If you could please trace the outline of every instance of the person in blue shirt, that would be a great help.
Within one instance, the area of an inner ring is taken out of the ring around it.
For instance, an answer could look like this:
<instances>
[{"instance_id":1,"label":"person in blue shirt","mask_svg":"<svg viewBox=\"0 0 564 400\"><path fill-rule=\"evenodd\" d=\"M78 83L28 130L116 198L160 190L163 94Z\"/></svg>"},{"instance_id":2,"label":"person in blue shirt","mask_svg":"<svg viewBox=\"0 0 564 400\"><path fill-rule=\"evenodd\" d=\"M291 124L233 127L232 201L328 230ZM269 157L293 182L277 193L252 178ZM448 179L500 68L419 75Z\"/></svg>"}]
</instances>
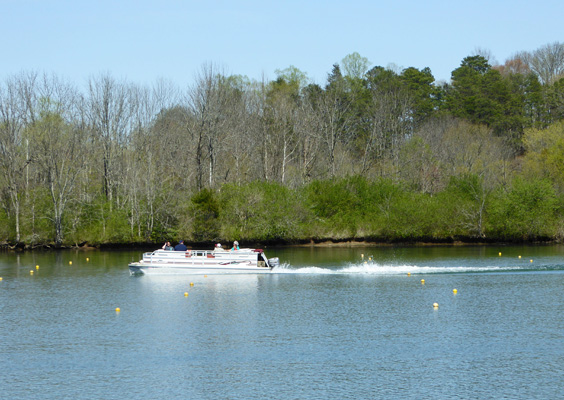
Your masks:
<instances>
[{"instance_id":1,"label":"person in blue shirt","mask_svg":"<svg viewBox=\"0 0 564 400\"><path fill-rule=\"evenodd\" d=\"M186 251L187 249L186 245L185 245L183 240L181 240L180 239L179 244L176 245L174 249L176 251Z\"/></svg>"},{"instance_id":2,"label":"person in blue shirt","mask_svg":"<svg viewBox=\"0 0 564 400\"><path fill-rule=\"evenodd\" d=\"M238 242L236 241L234 241L233 246L231 249L231 251L238 250L240 249L239 246Z\"/></svg>"}]
</instances>

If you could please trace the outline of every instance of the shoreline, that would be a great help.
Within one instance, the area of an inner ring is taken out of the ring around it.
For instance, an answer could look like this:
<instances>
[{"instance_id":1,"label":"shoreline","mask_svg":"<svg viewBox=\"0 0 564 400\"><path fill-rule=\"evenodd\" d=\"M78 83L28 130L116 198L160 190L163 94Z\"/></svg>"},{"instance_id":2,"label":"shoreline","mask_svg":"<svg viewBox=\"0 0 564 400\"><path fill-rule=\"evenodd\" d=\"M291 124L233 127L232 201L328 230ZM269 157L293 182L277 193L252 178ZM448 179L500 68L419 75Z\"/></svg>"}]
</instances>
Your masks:
<instances>
[{"instance_id":1,"label":"shoreline","mask_svg":"<svg viewBox=\"0 0 564 400\"><path fill-rule=\"evenodd\" d=\"M243 242L243 247L260 248L308 247L317 248L360 247L453 247L476 246L512 246L519 245L532 246L555 245L562 244L561 241L550 239L531 241L522 240L518 241L488 240L417 240L395 241L382 241L362 239L310 239L301 241L255 241ZM0 251L12 252L70 250L80 251L115 250L153 250L161 247L163 243L110 243L95 245L84 243L73 245L56 246L52 244L30 245L22 244L12 244L4 242L0 244ZM189 249L213 248L216 242L192 242L184 240ZM218 242L222 243L229 242L224 240Z\"/></svg>"}]
</instances>

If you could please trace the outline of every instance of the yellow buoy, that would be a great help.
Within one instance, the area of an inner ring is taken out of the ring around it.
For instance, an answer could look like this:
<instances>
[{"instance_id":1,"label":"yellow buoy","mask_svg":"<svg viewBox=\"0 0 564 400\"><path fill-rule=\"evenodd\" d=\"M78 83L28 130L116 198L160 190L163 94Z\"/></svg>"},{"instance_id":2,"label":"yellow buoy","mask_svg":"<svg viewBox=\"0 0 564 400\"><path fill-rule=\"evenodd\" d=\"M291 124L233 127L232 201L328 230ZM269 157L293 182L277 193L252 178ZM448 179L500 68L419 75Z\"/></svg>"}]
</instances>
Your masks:
<instances>
[{"instance_id":1,"label":"yellow buoy","mask_svg":"<svg viewBox=\"0 0 564 400\"><path fill-rule=\"evenodd\" d=\"M411 273L409 272L408 271L407 276L411 276Z\"/></svg>"},{"instance_id":2,"label":"yellow buoy","mask_svg":"<svg viewBox=\"0 0 564 400\"><path fill-rule=\"evenodd\" d=\"M89 258L87 256L86 261L89 262Z\"/></svg>"},{"instance_id":3,"label":"yellow buoy","mask_svg":"<svg viewBox=\"0 0 564 400\"><path fill-rule=\"evenodd\" d=\"M72 265L72 261L69 261L69 265Z\"/></svg>"},{"instance_id":4,"label":"yellow buoy","mask_svg":"<svg viewBox=\"0 0 564 400\"><path fill-rule=\"evenodd\" d=\"M533 259L531 259L530 261L532 264L533 260Z\"/></svg>"},{"instance_id":5,"label":"yellow buoy","mask_svg":"<svg viewBox=\"0 0 564 400\"><path fill-rule=\"evenodd\" d=\"M120 312L121 310L118 306L115 310L116 312Z\"/></svg>"},{"instance_id":6,"label":"yellow buoy","mask_svg":"<svg viewBox=\"0 0 564 400\"><path fill-rule=\"evenodd\" d=\"M522 258L520 254L518 257L520 260Z\"/></svg>"},{"instance_id":7,"label":"yellow buoy","mask_svg":"<svg viewBox=\"0 0 564 400\"><path fill-rule=\"evenodd\" d=\"M33 275L34 273L34 271L32 270L30 270L30 275Z\"/></svg>"},{"instance_id":8,"label":"yellow buoy","mask_svg":"<svg viewBox=\"0 0 564 400\"><path fill-rule=\"evenodd\" d=\"M190 286L193 287L194 285L193 281L192 283L191 281Z\"/></svg>"},{"instance_id":9,"label":"yellow buoy","mask_svg":"<svg viewBox=\"0 0 564 400\"><path fill-rule=\"evenodd\" d=\"M361 259L364 259L364 254L361 254Z\"/></svg>"},{"instance_id":10,"label":"yellow buoy","mask_svg":"<svg viewBox=\"0 0 564 400\"><path fill-rule=\"evenodd\" d=\"M425 284L425 280L423 279L421 279L421 284Z\"/></svg>"},{"instance_id":11,"label":"yellow buoy","mask_svg":"<svg viewBox=\"0 0 564 400\"><path fill-rule=\"evenodd\" d=\"M499 256L503 255L501 254L503 253L499 252Z\"/></svg>"},{"instance_id":12,"label":"yellow buoy","mask_svg":"<svg viewBox=\"0 0 564 400\"><path fill-rule=\"evenodd\" d=\"M453 293L456 294L457 294L457 289L453 289Z\"/></svg>"},{"instance_id":13,"label":"yellow buoy","mask_svg":"<svg viewBox=\"0 0 564 400\"><path fill-rule=\"evenodd\" d=\"M188 292L185 292L184 295L186 297L188 297L189 293L188 295Z\"/></svg>"},{"instance_id":14,"label":"yellow buoy","mask_svg":"<svg viewBox=\"0 0 564 400\"><path fill-rule=\"evenodd\" d=\"M436 308L440 307L439 306L439 304L435 302L434 304L433 302L433 307Z\"/></svg>"},{"instance_id":15,"label":"yellow buoy","mask_svg":"<svg viewBox=\"0 0 564 400\"><path fill-rule=\"evenodd\" d=\"M204 278L207 278L207 275L204 275Z\"/></svg>"},{"instance_id":16,"label":"yellow buoy","mask_svg":"<svg viewBox=\"0 0 564 400\"><path fill-rule=\"evenodd\" d=\"M0 277L0 281L4 280L2 279L4 278Z\"/></svg>"},{"instance_id":17,"label":"yellow buoy","mask_svg":"<svg viewBox=\"0 0 564 400\"><path fill-rule=\"evenodd\" d=\"M39 265L36 265L35 269L36 268L37 271L39 269Z\"/></svg>"}]
</instances>

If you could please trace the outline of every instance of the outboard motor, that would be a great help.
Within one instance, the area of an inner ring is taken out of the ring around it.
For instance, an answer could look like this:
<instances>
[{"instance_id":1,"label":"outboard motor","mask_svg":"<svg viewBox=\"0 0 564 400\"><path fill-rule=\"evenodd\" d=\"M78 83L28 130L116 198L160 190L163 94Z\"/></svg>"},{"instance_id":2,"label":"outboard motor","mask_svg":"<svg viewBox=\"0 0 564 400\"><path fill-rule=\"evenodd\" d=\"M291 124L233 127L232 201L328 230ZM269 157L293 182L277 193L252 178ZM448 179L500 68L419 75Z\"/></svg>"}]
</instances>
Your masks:
<instances>
[{"instance_id":1,"label":"outboard motor","mask_svg":"<svg viewBox=\"0 0 564 400\"><path fill-rule=\"evenodd\" d=\"M277 257L272 258L268 259L268 265L272 268L278 267L280 265L279 258Z\"/></svg>"}]
</instances>

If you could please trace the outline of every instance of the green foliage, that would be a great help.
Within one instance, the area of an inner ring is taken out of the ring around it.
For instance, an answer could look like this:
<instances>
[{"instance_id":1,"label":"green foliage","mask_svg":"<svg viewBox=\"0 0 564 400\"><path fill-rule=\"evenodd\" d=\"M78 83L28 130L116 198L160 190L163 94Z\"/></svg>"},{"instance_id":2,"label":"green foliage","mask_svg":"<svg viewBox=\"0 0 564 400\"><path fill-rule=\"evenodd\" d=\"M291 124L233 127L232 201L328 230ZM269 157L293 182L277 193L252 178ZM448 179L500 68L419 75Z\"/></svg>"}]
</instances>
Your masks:
<instances>
[{"instance_id":1,"label":"green foliage","mask_svg":"<svg viewBox=\"0 0 564 400\"><path fill-rule=\"evenodd\" d=\"M358 52L353 52L342 59L341 63L346 76L359 79L363 77L371 63L366 57L362 57Z\"/></svg>"},{"instance_id":2,"label":"green foliage","mask_svg":"<svg viewBox=\"0 0 564 400\"><path fill-rule=\"evenodd\" d=\"M221 217L223 238L230 240L256 240L261 241L284 240L292 240L303 237L306 232L308 219L306 213L296 193L284 186L274 183L254 182L240 186L232 184L224 185L221 189L220 195L222 206L222 213Z\"/></svg>"},{"instance_id":3,"label":"green foliage","mask_svg":"<svg viewBox=\"0 0 564 400\"><path fill-rule=\"evenodd\" d=\"M125 243L133 241L139 241L137 236L132 233L131 227L128 223L128 212L124 209L117 209L115 208L108 213L103 226L102 235L104 242L109 243Z\"/></svg>"},{"instance_id":4,"label":"green foliage","mask_svg":"<svg viewBox=\"0 0 564 400\"><path fill-rule=\"evenodd\" d=\"M545 92L547 113L546 114L546 122L549 123L556 122L564 119L564 76L558 80L552 85L547 86Z\"/></svg>"},{"instance_id":5,"label":"green foliage","mask_svg":"<svg viewBox=\"0 0 564 400\"><path fill-rule=\"evenodd\" d=\"M433 237L437 235L435 210L436 204L432 198L423 194L419 194L405 190L387 180L379 180L371 183L362 177L357 176L335 181L322 181L314 182L306 188L306 201L316 218L316 223L321 237L348 238L376 237L387 240L405 239L409 240L420 237Z\"/></svg>"},{"instance_id":6,"label":"green foliage","mask_svg":"<svg viewBox=\"0 0 564 400\"><path fill-rule=\"evenodd\" d=\"M54 233L54 229L52 221L52 202L48 190L44 187L36 187L28 191L28 196L24 200L20 219L21 225L21 241L27 244L34 245L42 243L53 243Z\"/></svg>"},{"instance_id":7,"label":"green foliage","mask_svg":"<svg viewBox=\"0 0 564 400\"><path fill-rule=\"evenodd\" d=\"M100 194L94 201L86 206L82 206L79 210L74 208L73 218L76 218L73 223L74 230L68 233L68 244L80 243L85 241L91 244L116 243L127 243L140 241L140 237L135 234L137 230L133 231L130 224L127 211L116 207L106 200L104 196Z\"/></svg>"},{"instance_id":8,"label":"green foliage","mask_svg":"<svg viewBox=\"0 0 564 400\"><path fill-rule=\"evenodd\" d=\"M373 91L381 93L392 92L396 91L398 87L402 86L400 80L398 76L395 72L380 66L376 66L367 72L367 87Z\"/></svg>"},{"instance_id":9,"label":"green foliage","mask_svg":"<svg viewBox=\"0 0 564 400\"><path fill-rule=\"evenodd\" d=\"M514 73L509 75L505 78L508 80L513 96L514 102L512 105L513 109L522 108L522 122L524 127L541 127L546 125L547 118L549 114L546 109L543 98L543 88L535 74L531 73L525 74Z\"/></svg>"},{"instance_id":10,"label":"green foliage","mask_svg":"<svg viewBox=\"0 0 564 400\"><path fill-rule=\"evenodd\" d=\"M275 72L277 75L277 82L284 82L294 87L298 90L306 86L309 80L307 73L300 70L296 67L292 65L282 70L277 69Z\"/></svg>"},{"instance_id":11,"label":"green foliage","mask_svg":"<svg viewBox=\"0 0 564 400\"><path fill-rule=\"evenodd\" d=\"M522 160L525 167L524 175L531 178L547 178L558 188L560 192L564 192L564 122L560 122L550 126L545 129L530 129L526 131L522 141L527 152Z\"/></svg>"},{"instance_id":12,"label":"green foliage","mask_svg":"<svg viewBox=\"0 0 564 400\"><path fill-rule=\"evenodd\" d=\"M219 218L220 214L220 204L216 196L215 192L210 189L204 189L192 196L190 209L193 220L192 232L193 238L197 241L216 241L220 239L220 222Z\"/></svg>"},{"instance_id":13,"label":"green foliage","mask_svg":"<svg viewBox=\"0 0 564 400\"><path fill-rule=\"evenodd\" d=\"M449 217L451 231L454 236L461 236L481 238L485 237L485 233L487 220L487 213L491 192L486 186L483 177L476 174L466 173L466 174L451 177L449 184L445 191L440 195L445 201L445 211Z\"/></svg>"},{"instance_id":14,"label":"green foliage","mask_svg":"<svg viewBox=\"0 0 564 400\"><path fill-rule=\"evenodd\" d=\"M484 124L492 128L496 134L510 137L517 146L523 130L523 120L524 106L519 93L514 91L509 80L503 78L499 71L493 69L482 56L465 57L460 67L452 72L452 87L449 91L446 102L448 108L452 115L463 118L477 124Z\"/></svg>"},{"instance_id":15,"label":"green foliage","mask_svg":"<svg viewBox=\"0 0 564 400\"><path fill-rule=\"evenodd\" d=\"M555 235L555 215L558 205L558 200L553 187L547 180L536 180L516 178L508 191L498 190L493 199L490 215L493 236L509 239L531 240L548 237Z\"/></svg>"},{"instance_id":16,"label":"green foliage","mask_svg":"<svg viewBox=\"0 0 564 400\"><path fill-rule=\"evenodd\" d=\"M359 220L361 217L362 210L359 206L361 199L358 192L360 182L355 182L348 179L334 181L317 181L313 182L306 187L304 191L307 205L315 217L319 228L317 236L326 237L340 237L355 236Z\"/></svg>"},{"instance_id":17,"label":"green foliage","mask_svg":"<svg viewBox=\"0 0 564 400\"><path fill-rule=\"evenodd\" d=\"M12 220L8 216L4 207L0 211L0 242L4 242L9 241L13 242L16 240L12 236L15 232Z\"/></svg>"},{"instance_id":18,"label":"green foliage","mask_svg":"<svg viewBox=\"0 0 564 400\"><path fill-rule=\"evenodd\" d=\"M480 55L473 56L469 56L464 58L459 69L454 71L452 75L455 77L459 75L467 73L470 71L480 74L484 74L488 72L491 68L491 66L488 62L486 58Z\"/></svg>"},{"instance_id":19,"label":"green foliage","mask_svg":"<svg viewBox=\"0 0 564 400\"><path fill-rule=\"evenodd\" d=\"M409 92L412 96L414 101L413 110L412 114L414 119L415 125L418 126L430 117L439 105L439 101L435 93L435 89L433 85L435 79L434 78L429 68L425 68L421 71L415 68L411 67L403 70L400 79L404 84Z\"/></svg>"},{"instance_id":20,"label":"green foliage","mask_svg":"<svg viewBox=\"0 0 564 400\"><path fill-rule=\"evenodd\" d=\"M426 194L406 191L401 193L393 207L393 217L390 223L394 240L432 240L444 237L439 221L442 220L442 215L440 205L435 197Z\"/></svg>"}]
</instances>

